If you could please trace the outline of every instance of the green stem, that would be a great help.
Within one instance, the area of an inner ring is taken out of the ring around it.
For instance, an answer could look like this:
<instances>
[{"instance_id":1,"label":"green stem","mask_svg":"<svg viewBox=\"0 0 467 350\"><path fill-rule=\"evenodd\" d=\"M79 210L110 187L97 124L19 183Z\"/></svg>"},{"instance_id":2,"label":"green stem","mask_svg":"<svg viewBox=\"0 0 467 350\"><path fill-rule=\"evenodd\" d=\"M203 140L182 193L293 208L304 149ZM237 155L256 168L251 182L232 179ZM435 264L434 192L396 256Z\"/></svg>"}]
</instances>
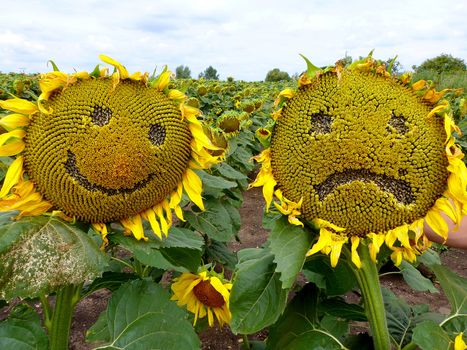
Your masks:
<instances>
[{"instance_id":1,"label":"green stem","mask_svg":"<svg viewBox=\"0 0 467 350\"><path fill-rule=\"evenodd\" d=\"M46 295L42 294L41 296L40 294L40 300L42 307L43 312L44 324L48 331L50 332L52 323L52 309L50 305L49 300Z\"/></svg>"},{"instance_id":2,"label":"green stem","mask_svg":"<svg viewBox=\"0 0 467 350\"><path fill-rule=\"evenodd\" d=\"M68 349L68 344L73 312L75 306L80 299L81 289L82 285L68 285L59 290L56 294L56 300L49 334L50 350L63 350Z\"/></svg>"},{"instance_id":3,"label":"green stem","mask_svg":"<svg viewBox=\"0 0 467 350\"><path fill-rule=\"evenodd\" d=\"M251 349L250 342L249 344L248 336L246 334L242 334L242 336L244 343L244 348L247 349Z\"/></svg>"},{"instance_id":4,"label":"green stem","mask_svg":"<svg viewBox=\"0 0 467 350\"><path fill-rule=\"evenodd\" d=\"M358 251L362 264L361 268L358 268L350 262L350 264L354 272L362 294L366 313L372 334L375 349L382 350L390 350L391 346L386 317L377 268L375 263L371 259L369 249L364 243L359 245ZM350 258L350 253L347 248L346 252L348 257Z\"/></svg>"},{"instance_id":5,"label":"green stem","mask_svg":"<svg viewBox=\"0 0 467 350\"><path fill-rule=\"evenodd\" d=\"M403 347L402 350L415 350L417 349L417 345L411 342L410 343Z\"/></svg>"}]
</instances>

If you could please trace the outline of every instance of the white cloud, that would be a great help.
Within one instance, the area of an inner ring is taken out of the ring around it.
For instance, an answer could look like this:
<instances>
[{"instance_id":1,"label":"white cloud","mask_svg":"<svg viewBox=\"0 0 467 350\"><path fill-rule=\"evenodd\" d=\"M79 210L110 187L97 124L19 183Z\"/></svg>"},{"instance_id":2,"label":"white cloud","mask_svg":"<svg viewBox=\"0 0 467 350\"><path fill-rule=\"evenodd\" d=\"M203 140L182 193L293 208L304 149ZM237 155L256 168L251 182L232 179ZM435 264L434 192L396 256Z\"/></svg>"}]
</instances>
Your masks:
<instances>
[{"instance_id":1,"label":"white cloud","mask_svg":"<svg viewBox=\"0 0 467 350\"><path fill-rule=\"evenodd\" d=\"M466 60L467 54L467 34L463 16L467 11L465 3L454 0L437 1L427 0L381 2L367 1L302 1L298 0L280 1L232 1L201 0L187 1L175 0L153 1L146 0L132 1L44 1L10 2L8 10L0 13L0 71L17 71L24 69L29 72L44 71L48 60L53 59L62 70L91 69L98 61L98 54L105 53L124 63L130 71L143 70L152 71L154 67L166 64L172 69L181 64L188 65L194 77L209 65L214 66L222 77L233 76L237 79L262 80L269 69L277 67L292 74L303 70L305 66L298 53L306 54L316 65L332 64L346 53L355 57L366 55L371 49L375 49L375 57L386 59L397 54L404 67L408 69L413 65L444 52Z\"/></svg>"}]
</instances>

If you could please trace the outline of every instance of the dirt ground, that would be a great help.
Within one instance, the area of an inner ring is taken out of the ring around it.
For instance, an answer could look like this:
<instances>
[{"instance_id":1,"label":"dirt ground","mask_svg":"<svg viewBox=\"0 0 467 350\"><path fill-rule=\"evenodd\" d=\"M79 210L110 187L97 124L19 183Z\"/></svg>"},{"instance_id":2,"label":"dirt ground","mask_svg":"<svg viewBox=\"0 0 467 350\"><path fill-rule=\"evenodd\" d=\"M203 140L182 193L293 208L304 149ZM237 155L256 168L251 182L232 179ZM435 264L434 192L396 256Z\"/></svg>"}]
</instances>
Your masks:
<instances>
[{"instance_id":1,"label":"dirt ground","mask_svg":"<svg viewBox=\"0 0 467 350\"><path fill-rule=\"evenodd\" d=\"M259 247L267 239L267 232L262 227L262 213L260 209L263 205L261 190L253 189L245 193L245 200L241 209L242 225L239 235L242 242L233 242L230 247L235 251L249 247ZM70 344L70 350L89 350L94 348L84 341L86 330L92 326L101 312L105 309L111 294L104 289L86 298L77 305L74 316ZM389 288L397 295L403 298L410 304L429 304L431 311L447 314L449 313L449 305L443 293L435 294L414 291L406 285L401 276L395 274L384 276L381 282L383 286ZM223 350L230 349L234 350L241 349L242 337L234 335L227 326L222 328L212 328L205 331L200 334L203 350ZM467 277L467 260L465 251L454 249L449 249L442 253L441 257L445 265L463 277ZM263 331L257 334L248 336L250 340L263 339L267 336L267 331ZM355 295L349 295L345 298L355 303Z\"/></svg>"}]
</instances>

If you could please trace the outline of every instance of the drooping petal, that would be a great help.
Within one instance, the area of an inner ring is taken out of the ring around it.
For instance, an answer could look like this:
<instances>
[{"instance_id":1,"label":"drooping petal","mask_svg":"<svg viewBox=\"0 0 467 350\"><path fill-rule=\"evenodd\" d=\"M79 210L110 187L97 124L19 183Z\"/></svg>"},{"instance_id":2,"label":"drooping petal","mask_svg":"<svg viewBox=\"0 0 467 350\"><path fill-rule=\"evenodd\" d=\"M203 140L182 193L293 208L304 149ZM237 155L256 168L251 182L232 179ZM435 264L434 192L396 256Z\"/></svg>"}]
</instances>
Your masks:
<instances>
[{"instance_id":1,"label":"drooping petal","mask_svg":"<svg viewBox=\"0 0 467 350\"><path fill-rule=\"evenodd\" d=\"M14 114L10 114L0 119L0 125L7 130L10 130L29 125L30 121L30 118L25 115L16 113Z\"/></svg>"},{"instance_id":2,"label":"drooping petal","mask_svg":"<svg viewBox=\"0 0 467 350\"><path fill-rule=\"evenodd\" d=\"M129 76L129 74L127 70L122 64L108 56L102 54L98 56L102 61L109 64L113 66L118 70L120 79L122 79L123 80L128 78Z\"/></svg>"},{"instance_id":3,"label":"drooping petal","mask_svg":"<svg viewBox=\"0 0 467 350\"><path fill-rule=\"evenodd\" d=\"M16 158L9 167L4 180L2 187L0 191L0 199L4 198L10 191L12 187L16 185L19 181L21 177L23 170L23 157L21 156Z\"/></svg>"},{"instance_id":4,"label":"drooping petal","mask_svg":"<svg viewBox=\"0 0 467 350\"><path fill-rule=\"evenodd\" d=\"M357 251L357 249L360 243L360 237L356 236L352 236L351 239L351 259L354 264L357 268L361 268L361 261Z\"/></svg>"},{"instance_id":5,"label":"drooping petal","mask_svg":"<svg viewBox=\"0 0 467 350\"><path fill-rule=\"evenodd\" d=\"M189 197L201 210L205 210L201 195L202 191L202 184L201 180L197 174L192 170L188 168L183 175L183 187L185 191Z\"/></svg>"}]
</instances>

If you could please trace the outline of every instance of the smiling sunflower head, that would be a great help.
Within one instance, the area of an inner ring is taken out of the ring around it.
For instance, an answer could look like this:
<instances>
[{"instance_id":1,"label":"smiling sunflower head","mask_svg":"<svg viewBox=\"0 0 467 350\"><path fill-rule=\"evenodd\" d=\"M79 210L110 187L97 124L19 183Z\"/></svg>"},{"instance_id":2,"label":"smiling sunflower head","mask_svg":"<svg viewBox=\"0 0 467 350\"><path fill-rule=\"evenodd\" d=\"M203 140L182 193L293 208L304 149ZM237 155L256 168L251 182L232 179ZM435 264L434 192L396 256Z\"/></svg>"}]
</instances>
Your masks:
<instances>
[{"instance_id":1,"label":"smiling sunflower head","mask_svg":"<svg viewBox=\"0 0 467 350\"><path fill-rule=\"evenodd\" d=\"M43 214L53 209L78 220L90 223L105 236L107 232L106 223L118 221L138 239L146 239L141 219L148 220L154 232L160 237L167 234L172 221L172 210L183 220L180 204L184 192L200 209L204 209L201 196L202 186L200 179L193 169L207 168L223 158L223 151L215 146L203 131L203 126L197 118L201 111L185 104L185 96L180 91L168 89L171 73L165 69L157 78L149 80L147 73L135 73L130 75L124 66L109 57L101 55L103 61L115 67L113 74L98 66L92 73L82 72L69 75L58 70L42 75L40 82L41 94L36 103L17 98L0 101L1 108L14 112L1 119L0 123L6 132L0 135L0 156L14 157L0 191L0 211L19 210L18 217Z\"/></svg>"},{"instance_id":2,"label":"smiling sunflower head","mask_svg":"<svg viewBox=\"0 0 467 350\"><path fill-rule=\"evenodd\" d=\"M320 251L331 256L331 265L336 266L343 245L350 241L353 262L360 267L357 248L363 238L367 241L374 261L384 242L392 251L392 257L398 265L403 258L411 261L430 244L422 232L425 222L440 236L447 238L448 227L441 215L442 211L457 224L467 210L467 171L462 159L463 155L452 136L452 131L460 132L450 116L450 106L446 100L439 101L448 90L438 92L424 80L411 84L409 79L396 79L370 56L345 68L339 65L320 70L307 60L308 70L299 80L299 90L285 89L275 101L279 108L273 115L275 121L269 147L256 158L263 165L252 186L262 186L268 208L275 195L274 206L288 217L291 224L302 225L302 221L311 222L320 228L319 238L307 255Z\"/></svg>"}]
</instances>

